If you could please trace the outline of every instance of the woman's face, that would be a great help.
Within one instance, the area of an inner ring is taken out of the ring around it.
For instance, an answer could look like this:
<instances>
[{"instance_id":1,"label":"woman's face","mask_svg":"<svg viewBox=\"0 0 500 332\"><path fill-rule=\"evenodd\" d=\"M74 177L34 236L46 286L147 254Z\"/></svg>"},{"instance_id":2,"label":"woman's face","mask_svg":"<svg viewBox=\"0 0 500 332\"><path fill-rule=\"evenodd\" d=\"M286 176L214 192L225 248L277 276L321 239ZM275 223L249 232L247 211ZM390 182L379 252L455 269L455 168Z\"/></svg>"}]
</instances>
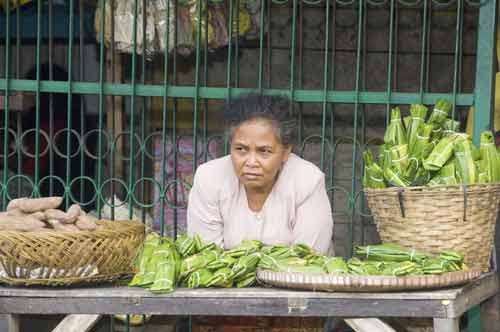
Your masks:
<instances>
[{"instance_id":1,"label":"woman's face","mask_svg":"<svg viewBox=\"0 0 500 332\"><path fill-rule=\"evenodd\" d=\"M283 146L278 139L275 128L270 121L263 119L256 119L244 122L234 130L231 143L231 157L234 169L240 181L246 189L263 190L270 190L282 165L288 158L292 148Z\"/></svg>"}]
</instances>

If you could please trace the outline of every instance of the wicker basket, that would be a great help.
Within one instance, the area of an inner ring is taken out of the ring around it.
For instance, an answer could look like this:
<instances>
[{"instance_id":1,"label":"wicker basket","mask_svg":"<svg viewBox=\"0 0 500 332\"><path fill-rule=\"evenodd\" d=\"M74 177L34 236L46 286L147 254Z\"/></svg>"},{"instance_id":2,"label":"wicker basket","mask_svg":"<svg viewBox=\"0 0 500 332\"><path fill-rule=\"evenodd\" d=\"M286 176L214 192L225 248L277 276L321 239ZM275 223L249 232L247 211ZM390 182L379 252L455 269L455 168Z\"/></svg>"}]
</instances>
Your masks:
<instances>
[{"instance_id":1,"label":"wicker basket","mask_svg":"<svg viewBox=\"0 0 500 332\"><path fill-rule=\"evenodd\" d=\"M132 272L132 263L140 246L144 239L144 227L142 223L134 221L98 221L100 228L94 231L64 232L57 231L35 232L0 231L0 264L1 272L0 281L12 285L27 285L64 286L75 284L111 281Z\"/></svg>"},{"instance_id":2,"label":"wicker basket","mask_svg":"<svg viewBox=\"0 0 500 332\"><path fill-rule=\"evenodd\" d=\"M364 189L367 200L382 241L388 243L397 243L403 246L413 248L430 254L437 255L443 250L455 250L465 255L465 261L469 266L478 268L484 271L488 271L494 236L500 198L500 184L485 184L483 185L426 187L371 189Z\"/></svg>"}]
</instances>

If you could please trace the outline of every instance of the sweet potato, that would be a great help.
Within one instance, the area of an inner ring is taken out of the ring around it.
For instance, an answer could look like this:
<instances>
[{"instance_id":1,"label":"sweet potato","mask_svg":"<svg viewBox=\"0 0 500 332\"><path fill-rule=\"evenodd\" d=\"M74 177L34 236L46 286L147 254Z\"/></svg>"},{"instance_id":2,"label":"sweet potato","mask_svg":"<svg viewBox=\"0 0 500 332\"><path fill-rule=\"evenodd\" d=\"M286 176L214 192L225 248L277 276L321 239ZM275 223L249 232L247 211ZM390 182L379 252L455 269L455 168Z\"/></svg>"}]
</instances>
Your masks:
<instances>
[{"instance_id":1,"label":"sweet potato","mask_svg":"<svg viewBox=\"0 0 500 332\"><path fill-rule=\"evenodd\" d=\"M17 203L19 208L26 213L31 213L51 209L55 209L61 205L63 198L61 197L46 197L44 198L25 199Z\"/></svg>"},{"instance_id":2,"label":"sweet potato","mask_svg":"<svg viewBox=\"0 0 500 332\"><path fill-rule=\"evenodd\" d=\"M45 216L46 214L47 219L56 219L60 221L61 223L66 224L74 224L76 220L79 216L81 210L79 206L75 204L70 207L67 212L61 211L63 210L53 209L49 209L45 211Z\"/></svg>"},{"instance_id":3,"label":"sweet potato","mask_svg":"<svg viewBox=\"0 0 500 332\"><path fill-rule=\"evenodd\" d=\"M97 227L97 225L95 221L96 219L92 217L88 216L79 216L75 224L80 230L95 230Z\"/></svg>"},{"instance_id":4,"label":"sweet potato","mask_svg":"<svg viewBox=\"0 0 500 332\"><path fill-rule=\"evenodd\" d=\"M29 216L39 220L42 221L46 220L46 217L44 212L40 211L27 215Z\"/></svg>"},{"instance_id":5,"label":"sweet potato","mask_svg":"<svg viewBox=\"0 0 500 332\"><path fill-rule=\"evenodd\" d=\"M36 231L45 227L45 223L39 220L29 216L25 217L17 217L5 215L0 215L0 230L5 230L27 232Z\"/></svg>"},{"instance_id":6,"label":"sweet potato","mask_svg":"<svg viewBox=\"0 0 500 332\"><path fill-rule=\"evenodd\" d=\"M20 207L20 202L29 198L23 197L21 198L19 198L11 200L8 204L6 208L7 212L8 211L16 209L19 209Z\"/></svg>"}]
</instances>

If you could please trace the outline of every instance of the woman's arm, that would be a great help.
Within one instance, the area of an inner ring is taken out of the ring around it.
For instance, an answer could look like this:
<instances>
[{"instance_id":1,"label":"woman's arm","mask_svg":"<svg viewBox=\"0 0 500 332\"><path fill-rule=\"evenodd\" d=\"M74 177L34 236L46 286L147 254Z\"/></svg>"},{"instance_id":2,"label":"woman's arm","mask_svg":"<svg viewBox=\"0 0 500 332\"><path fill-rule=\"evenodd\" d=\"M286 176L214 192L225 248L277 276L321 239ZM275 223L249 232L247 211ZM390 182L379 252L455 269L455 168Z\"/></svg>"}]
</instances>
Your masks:
<instances>
[{"instance_id":1,"label":"woman's arm","mask_svg":"<svg viewBox=\"0 0 500 332\"><path fill-rule=\"evenodd\" d=\"M188 235L192 236L197 233L205 243L213 242L222 247L223 247L223 224L217 200L217 193L209 172L201 165L198 169L194 177L193 186L190 191L189 195L187 213L187 227Z\"/></svg>"},{"instance_id":2,"label":"woman's arm","mask_svg":"<svg viewBox=\"0 0 500 332\"><path fill-rule=\"evenodd\" d=\"M296 244L302 243L311 246L318 254L327 254L329 250L333 245L332 239L333 229L333 223L331 207L325 186L324 176L321 176L317 182L313 190L297 208L295 223L293 229L293 243Z\"/></svg>"}]
</instances>

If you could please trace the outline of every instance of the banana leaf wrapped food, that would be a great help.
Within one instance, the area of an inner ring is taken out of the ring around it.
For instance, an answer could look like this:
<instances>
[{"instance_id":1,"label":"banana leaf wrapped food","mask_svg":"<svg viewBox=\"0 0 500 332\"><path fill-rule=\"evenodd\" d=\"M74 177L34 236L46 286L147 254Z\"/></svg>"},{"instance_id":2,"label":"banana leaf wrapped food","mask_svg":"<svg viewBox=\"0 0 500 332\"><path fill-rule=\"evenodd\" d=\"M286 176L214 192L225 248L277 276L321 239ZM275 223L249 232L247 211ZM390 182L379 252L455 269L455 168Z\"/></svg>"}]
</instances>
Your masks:
<instances>
[{"instance_id":1,"label":"banana leaf wrapped food","mask_svg":"<svg viewBox=\"0 0 500 332\"><path fill-rule=\"evenodd\" d=\"M382 168L378 164L374 162L372 152L368 149L363 152L363 156L365 161L365 165L363 179L363 183L364 187L369 188L385 188L386 186L384 179L384 174Z\"/></svg>"},{"instance_id":2,"label":"banana leaf wrapped food","mask_svg":"<svg viewBox=\"0 0 500 332\"><path fill-rule=\"evenodd\" d=\"M330 274L344 274L348 273L348 268L347 264L342 257L332 257L325 262L324 269Z\"/></svg>"},{"instance_id":3,"label":"banana leaf wrapped food","mask_svg":"<svg viewBox=\"0 0 500 332\"><path fill-rule=\"evenodd\" d=\"M423 161L423 165L425 169L432 171L436 171L442 168L444 165L450 158L453 154L455 141L461 136L457 135L451 135L446 137L442 138L427 158Z\"/></svg>"},{"instance_id":4,"label":"banana leaf wrapped food","mask_svg":"<svg viewBox=\"0 0 500 332\"><path fill-rule=\"evenodd\" d=\"M219 258L219 252L215 250L211 251L205 251L201 253L196 254L183 259L181 264L180 273L181 278L185 278L193 272L200 269L205 268L209 264Z\"/></svg>"},{"instance_id":5,"label":"banana leaf wrapped food","mask_svg":"<svg viewBox=\"0 0 500 332\"><path fill-rule=\"evenodd\" d=\"M225 252L225 254L231 257L237 258L248 255L260 251L263 245L261 241L255 240L243 240L240 245L232 249Z\"/></svg>"},{"instance_id":6,"label":"banana leaf wrapped food","mask_svg":"<svg viewBox=\"0 0 500 332\"><path fill-rule=\"evenodd\" d=\"M500 161L498 153L495 146L495 141L493 133L490 131L486 131L481 134L480 140L481 168L486 174L488 182L500 182Z\"/></svg>"},{"instance_id":7,"label":"banana leaf wrapped food","mask_svg":"<svg viewBox=\"0 0 500 332\"><path fill-rule=\"evenodd\" d=\"M384 140L385 144L394 145L398 145L407 144L407 139L406 135L401 118L400 108L396 107L391 110L391 119L384 136Z\"/></svg>"},{"instance_id":8,"label":"banana leaf wrapped food","mask_svg":"<svg viewBox=\"0 0 500 332\"><path fill-rule=\"evenodd\" d=\"M381 273L381 274L385 275L396 276L403 276L413 274L419 269L419 265L415 262L411 261L403 261L401 262L392 262L385 265Z\"/></svg>"},{"instance_id":9,"label":"banana leaf wrapped food","mask_svg":"<svg viewBox=\"0 0 500 332\"><path fill-rule=\"evenodd\" d=\"M386 244L372 245L362 246L358 246L355 248L355 252L358 256L368 260L379 260L381 261L392 262L411 261L420 262L429 257L425 254L420 252L412 249L407 249L398 245L390 243L384 243Z\"/></svg>"},{"instance_id":10,"label":"banana leaf wrapped food","mask_svg":"<svg viewBox=\"0 0 500 332\"><path fill-rule=\"evenodd\" d=\"M443 136L447 136L455 134L459 132L460 127L460 123L461 122L450 119L446 119L443 124Z\"/></svg>"},{"instance_id":11,"label":"banana leaf wrapped food","mask_svg":"<svg viewBox=\"0 0 500 332\"><path fill-rule=\"evenodd\" d=\"M133 278L129 284L129 286L138 286L142 284L144 280L144 276L146 272L146 268L148 263L151 258L155 248L159 246L161 238L155 234L157 233L151 233L145 238L144 244L137 257L135 265L137 270Z\"/></svg>"},{"instance_id":12,"label":"banana leaf wrapped food","mask_svg":"<svg viewBox=\"0 0 500 332\"><path fill-rule=\"evenodd\" d=\"M472 143L468 137L464 136L459 139L455 142L454 149L454 154L457 166L457 171L460 176L460 183L467 184L473 184L478 182L478 176L476 166L474 160L473 154Z\"/></svg>"},{"instance_id":13,"label":"banana leaf wrapped food","mask_svg":"<svg viewBox=\"0 0 500 332\"><path fill-rule=\"evenodd\" d=\"M305 257L309 255L313 255L315 254L313 250L308 246L306 244L302 244L298 243L300 244L296 244L291 247L292 256L301 257Z\"/></svg>"},{"instance_id":14,"label":"banana leaf wrapped food","mask_svg":"<svg viewBox=\"0 0 500 332\"><path fill-rule=\"evenodd\" d=\"M408 145L410 148L415 145L420 127L424 124L427 114L428 110L426 106L419 104L412 104L410 107L410 117L408 125L406 126L407 130L407 135Z\"/></svg>"},{"instance_id":15,"label":"banana leaf wrapped food","mask_svg":"<svg viewBox=\"0 0 500 332\"><path fill-rule=\"evenodd\" d=\"M406 179L400 174L396 171L388 167L384 169L384 178L390 186L403 187L407 187L411 185L410 181Z\"/></svg>"},{"instance_id":16,"label":"banana leaf wrapped food","mask_svg":"<svg viewBox=\"0 0 500 332\"><path fill-rule=\"evenodd\" d=\"M183 234L178 237L175 241L175 245L178 251L182 257L187 257L193 255L197 253L199 249L199 244L198 246L197 241L201 241L202 240L198 240L199 236L197 235L193 238L189 237L187 234ZM195 240L196 236L198 239Z\"/></svg>"},{"instance_id":17,"label":"banana leaf wrapped food","mask_svg":"<svg viewBox=\"0 0 500 332\"><path fill-rule=\"evenodd\" d=\"M285 245L278 244L278 245L267 246L263 246L261 250L262 255L267 255L276 258L280 259L283 258L287 258L293 256L292 250L289 246Z\"/></svg>"},{"instance_id":18,"label":"banana leaf wrapped food","mask_svg":"<svg viewBox=\"0 0 500 332\"><path fill-rule=\"evenodd\" d=\"M256 271L251 271L247 273L234 280L235 283L237 288L241 288L248 287L254 284L256 280Z\"/></svg>"},{"instance_id":19,"label":"banana leaf wrapped food","mask_svg":"<svg viewBox=\"0 0 500 332\"><path fill-rule=\"evenodd\" d=\"M400 174L401 174L405 171L408 166L409 160L408 145L406 144L402 144L404 145L397 145L390 148L391 164L391 168L395 170Z\"/></svg>"},{"instance_id":20,"label":"banana leaf wrapped food","mask_svg":"<svg viewBox=\"0 0 500 332\"><path fill-rule=\"evenodd\" d=\"M233 277L234 275L230 267L224 267L217 270L213 273L212 279L208 282L207 286L210 287L212 286L219 287L227 288L232 287L233 283Z\"/></svg>"},{"instance_id":21,"label":"banana leaf wrapped food","mask_svg":"<svg viewBox=\"0 0 500 332\"><path fill-rule=\"evenodd\" d=\"M213 272L207 269L200 269L195 271L190 274L188 279L187 280L187 287L190 288L197 288L208 287L209 284L213 277Z\"/></svg>"},{"instance_id":22,"label":"banana leaf wrapped food","mask_svg":"<svg viewBox=\"0 0 500 332\"><path fill-rule=\"evenodd\" d=\"M256 252L249 254L250 255L240 257L236 264L232 267L233 275L235 279L245 274L256 270L257 266L258 265L262 255L260 252Z\"/></svg>"},{"instance_id":23,"label":"banana leaf wrapped food","mask_svg":"<svg viewBox=\"0 0 500 332\"><path fill-rule=\"evenodd\" d=\"M388 167L390 167L391 163L390 150L390 145L384 144L383 144L379 146L379 149L378 162L381 168L383 169L387 166Z\"/></svg>"},{"instance_id":24,"label":"banana leaf wrapped food","mask_svg":"<svg viewBox=\"0 0 500 332\"><path fill-rule=\"evenodd\" d=\"M156 275L157 270L157 266L162 262L166 261L171 255L171 251L173 246L171 242L166 241L155 247L155 248L150 259L148 260L144 274L141 282L136 285L139 286L148 286L154 283ZM174 270L175 272L175 265Z\"/></svg>"},{"instance_id":25,"label":"banana leaf wrapped food","mask_svg":"<svg viewBox=\"0 0 500 332\"><path fill-rule=\"evenodd\" d=\"M456 185L461 183L461 179L459 179L457 175L460 175L457 165L458 164L454 159L450 159L439 171L429 182L429 186L444 185Z\"/></svg>"},{"instance_id":26,"label":"banana leaf wrapped food","mask_svg":"<svg viewBox=\"0 0 500 332\"><path fill-rule=\"evenodd\" d=\"M175 289L176 283L176 264L174 259L167 259L167 260L159 262L156 267L156 272L153 284L150 288L151 292L162 293L167 293L171 292Z\"/></svg>"},{"instance_id":27,"label":"banana leaf wrapped food","mask_svg":"<svg viewBox=\"0 0 500 332\"><path fill-rule=\"evenodd\" d=\"M420 160L425 159L431 152L434 147L430 140L433 127L431 124L424 124L419 125L417 132L415 136L415 140L413 144L409 146L410 154L414 157Z\"/></svg>"},{"instance_id":28,"label":"banana leaf wrapped food","mask_svg":"<svg viewBox=\"0 0 500 332\"><path fill-rule=\"evenodd\" d=\"M209 269L216 270L225 267L232 267L238 260L238 259L227 255L223 252L217 259L212 261L213 262L208 263L206 267Z\"/></svg>"},{"instance_id":29,"label":"banana leaf wrapped food","mask_svg":"<svg viewBox=\"0 0 500 332\"><path fill-rule=\"evenodd\" d=\"M435 105L428 120L428 123L434 124L438 126L442 126L451 111L452 105L449 101L442 99L437 101Z\"/></svg>"}]
</instances>

